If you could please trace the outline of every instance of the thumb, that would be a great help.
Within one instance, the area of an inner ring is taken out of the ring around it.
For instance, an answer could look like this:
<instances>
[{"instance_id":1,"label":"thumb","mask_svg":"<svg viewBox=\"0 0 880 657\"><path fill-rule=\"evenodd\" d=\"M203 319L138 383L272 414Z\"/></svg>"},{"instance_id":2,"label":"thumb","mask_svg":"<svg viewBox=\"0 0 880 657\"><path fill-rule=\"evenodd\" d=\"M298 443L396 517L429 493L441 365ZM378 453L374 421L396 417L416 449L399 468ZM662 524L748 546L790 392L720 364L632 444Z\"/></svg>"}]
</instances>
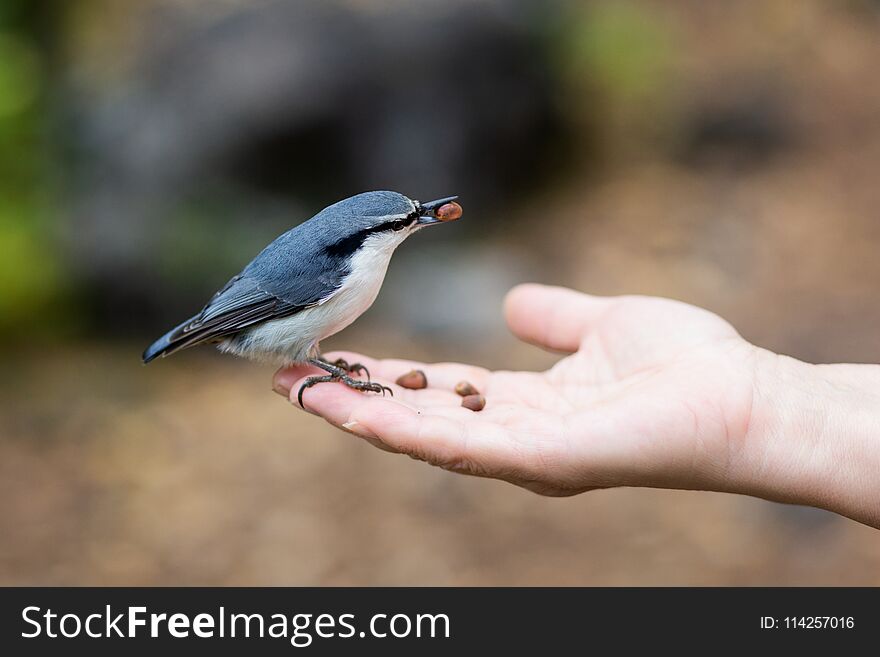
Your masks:
<instances>
[{"instance_id":1,"label":"thumb","mask_svg":"<svg viewBox=\"0 0 880 657\"><path fill-rule=\"evenodd\" d=\"M587 295L567 288L524 283L514 288L507 294L504 305L505 318L510 329L519 339L546 349L571 353L578 349L582 340L596 322L612 303L611 299Z\"/></svg>"}]
</instances>

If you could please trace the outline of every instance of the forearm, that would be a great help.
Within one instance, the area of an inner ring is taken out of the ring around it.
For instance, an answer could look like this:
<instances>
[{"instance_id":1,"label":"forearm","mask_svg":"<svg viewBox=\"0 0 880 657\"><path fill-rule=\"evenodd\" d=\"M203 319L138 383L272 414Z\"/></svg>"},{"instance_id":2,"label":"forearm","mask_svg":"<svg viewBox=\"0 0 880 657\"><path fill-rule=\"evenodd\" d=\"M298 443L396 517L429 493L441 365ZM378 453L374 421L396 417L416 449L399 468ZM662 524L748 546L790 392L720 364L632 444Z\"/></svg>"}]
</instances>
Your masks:
<instances>
[{"instance_id":1,"label":"forearm","mask_svg":"<svg viewBox=\"0 0 880 657\"><path fill-rule=\"evenodd\" d=\"M780 501L812 505L834 511L880 529L880 365L814 365L762 351L755 386L755 394L748 431L734 479L745 492Z\"/></svg>"}]
</instances>

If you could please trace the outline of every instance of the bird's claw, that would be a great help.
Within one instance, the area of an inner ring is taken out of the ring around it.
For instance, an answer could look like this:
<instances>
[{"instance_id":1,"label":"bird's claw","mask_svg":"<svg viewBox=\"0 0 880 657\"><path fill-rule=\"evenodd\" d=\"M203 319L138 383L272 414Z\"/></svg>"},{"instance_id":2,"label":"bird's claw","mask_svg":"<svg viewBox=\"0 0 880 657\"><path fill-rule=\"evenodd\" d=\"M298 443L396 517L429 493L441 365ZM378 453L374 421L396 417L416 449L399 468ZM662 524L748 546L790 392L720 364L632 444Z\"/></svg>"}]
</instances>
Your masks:
<instances>
[{"instance_id":1,"label":"bird's claw","mask_svg":"<svg viewBox=\"0 0 880 657\"><path fill-rule=\"evenodd\" d=\"M393 397L393 391L387 386L375 382L355 380L350 377L344 377L339 380L348 386L359 391L381 393L384 397L387 390Z\"/></svg>"},{"instance_id":2,"label":"bird's claw","mask_svg":"<svg viewBox=\"0 0 880 657\"><path fill-rule=\"evenodd\" d=\"M344 358L339 358L334 361L331 364L348 372L346 373L359 375L361 372L365 373L367 380L370 381L371 377L367 367L360 363L355 363L349 364Z\"/></svg>"},{"instance_id":3,"label":"bird's claw","mask_svg":"<svg viewBox=\"0 0 880 657\"><path fill-rule=\"evenodd\" d=\"M364 392L371 392L380 393L385 396L386 390L393 398L393 390L389 387L375 382L358 380L346 375L337 376L332 374L321 376L316 376L308 377L298 390L297 398L300 406L304 409L303 399L302 398L304 390L322 382L340 382L353 389Z\"/></svg>"},{"instance_id":4,"label":"bird's claw","mask_svg":"<svg viewBox=\"0 0 880 657\"><path fill-rule=\"evenodd\" d=\"M299 389L297 396L299 405L304 409L304 405L302 397L304 390L322 382L331 382L338 379L332 375L326 375L322 376L316 376L308 377Z\"/></svg>"},{"instance_id":5,"label":"bird's claw","mask_svg":"<svg viewBox=\"0 0 880 657\"><path fill-rule=\"evenodd\" d=\"M363 390L379 393L381 392L382 396L385 396L386 390L393 398L393 390L389 387L381 384L369 382L370 387Z\"/></svg>"}]
</instances>

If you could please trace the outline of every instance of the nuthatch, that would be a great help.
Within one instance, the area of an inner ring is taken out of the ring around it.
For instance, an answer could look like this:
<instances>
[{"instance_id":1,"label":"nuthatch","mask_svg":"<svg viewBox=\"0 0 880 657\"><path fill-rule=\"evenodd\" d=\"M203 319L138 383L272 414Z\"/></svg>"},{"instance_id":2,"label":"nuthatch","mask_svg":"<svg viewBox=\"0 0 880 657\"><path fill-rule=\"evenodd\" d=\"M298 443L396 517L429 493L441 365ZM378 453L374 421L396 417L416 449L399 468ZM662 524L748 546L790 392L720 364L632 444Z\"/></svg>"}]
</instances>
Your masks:
<instances>
[{"instance_id":1,"label":"nuthatch","mask_svg":"<svg viewBox=\"0 0 880 657\"><path fill-rule=\"evenodd\" d=\"M301 406L303 389L322 382L339 381L354 389L384 393L389 388L373 382L351 377L367 368L339 360L333 363L322 359L319 342L345 328L371 306L380 290L393 251L410 235L424 227L458 219L463 212L453 196L422 204L396 192L379 191L359 194L328 207L276 239L214 295L199 313L176 327L148 347L142 356L145 363L197 344L217 343L221 351L281 365L310 364L326 371L328 375L309 377L298 392Z\"/></svg>"}]
</instances>

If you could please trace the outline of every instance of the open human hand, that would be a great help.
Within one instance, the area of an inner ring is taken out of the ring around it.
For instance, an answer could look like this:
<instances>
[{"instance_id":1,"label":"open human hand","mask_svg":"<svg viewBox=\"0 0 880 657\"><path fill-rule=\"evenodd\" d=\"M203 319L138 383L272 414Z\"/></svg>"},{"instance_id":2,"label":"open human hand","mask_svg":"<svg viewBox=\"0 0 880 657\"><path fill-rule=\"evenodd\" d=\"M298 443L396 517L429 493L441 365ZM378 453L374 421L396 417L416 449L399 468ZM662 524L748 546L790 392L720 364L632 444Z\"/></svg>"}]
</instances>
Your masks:
<instances>
[{"instance_id":1,"label":"open human hand","mask_svg":"<svg viewBox=\"0 0 880 657\"><path fill-rule=\"evenodd\" d=\"M524 284L510 292L504 306L509 327L519 338L545 348L570 354L546 372L492 371L464 364L428 364L398 360L375 360L353 354L332 354L367 365L374 379L393 387L394 398L363 394L338 385L318 385L304 392L304 406L333 424L390 451L401 452L449 470L503 479L546 495L569 495L593 488L626 485L692 488L722 488L740 456L748 436L759 350L742 339L729 324L707 311L670 300L636 297L599 298L560 288ZM294 399L304 377L315 372L307 367L294 367L276 373L275 388ZM452 389L461 379L473 383L488 400L481 413L465 409ZM426 373L430 388L410 391L390 383L414 367Z\"/></svg>"}]
</instances>

